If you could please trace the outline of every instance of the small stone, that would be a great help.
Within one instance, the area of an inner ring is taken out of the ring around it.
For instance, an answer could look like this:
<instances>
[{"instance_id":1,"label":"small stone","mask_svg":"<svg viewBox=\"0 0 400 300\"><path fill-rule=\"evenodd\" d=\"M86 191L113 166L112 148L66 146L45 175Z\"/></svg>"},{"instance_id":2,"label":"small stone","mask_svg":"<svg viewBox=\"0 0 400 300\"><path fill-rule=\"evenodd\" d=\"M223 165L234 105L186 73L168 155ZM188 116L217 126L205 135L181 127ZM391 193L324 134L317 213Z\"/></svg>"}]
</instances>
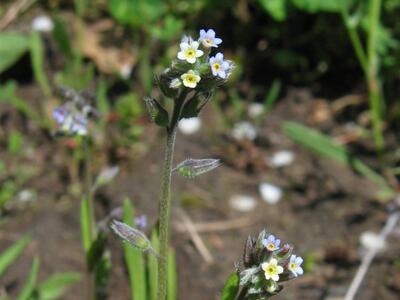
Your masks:
<instances>
[{"instance_id":1,"label":"small stone","mask_svg":"<svg viewBox=\"0 0 400 300\"><path fill-rule=\"evenodd\" d=\"M287 150L283 150L281 151L275 152L270 159L267 159L267 161L271 167L279 168L282 167L290 165L294 160L295 155L294 154L292 151Z\"/></svg>"},{"instance_id":2,"label":"small stone","mask_svg":"<svg viewBox=\"0 0 400 300\"><path fill-rule=\"evenodd\" d=\"M266 203L271 204L275 204L279 202L283 194L282 189L277 186L267 183L260 183L259 188L259 192L262 198Z\"/></svg>"},{"instance_id":3,"label":"small stone","mask_svg":"<svg viewBox=\"0 0 400 300\"><path fill-rule=\"evenodd\" d=\"M370 250L375 249L379 251L383 251L384 250L386 246L386 242L377 234L373 232L369 231L366 231L361 234L360 238L360 242L363 247L368 250Z\"/></svg>"},{"instance_id":4,"label":"small stone","mask_svg":"<svg viewBox=\"0 0 400 300\"><path fill-rule=\"evenodd\" d=\"M231 197L230 202L231 207L235 210L241 212L248 212L254 210L257 205L256 199L250 196L244 195L235 195Z\"/></svg>"},{"instance_id":5,"label":"small stone","mask_svg":"<svg viewBox=\"0 0 400 300\"><path fill-rule=\"evenodd\" d=\"M33 30L43 32L49 32L53 31L54 27L54 23L53 23L52 19L47 16L43 15L42 15L34 18L31 25Z\"/></svg>"},{"instance_id":6,"label":"small stone","mask_svg":"<svg viewBox=\"0 0 400 300\"><path fill-rule=\"evenodd\" d=\"M195 117L193 118L183 119L179 122L178 127L181 133L185 135L190 135L196 133L201 127L201 119L197 117Z\"/></svg>"},{"instance_id":7,"label":"small stone","mask_svg":"<svg viewBox=\"0 0 400 300\"><path fill-rule=\"evenodd\" d=\"M240 122L235 124L233 129L232 131L232 135L236 140L240 140L247 139L252 141L253 140L257 137L257 133L256 129L250 122L244 121L245 122Z\"/></svg>"}]
</instances>

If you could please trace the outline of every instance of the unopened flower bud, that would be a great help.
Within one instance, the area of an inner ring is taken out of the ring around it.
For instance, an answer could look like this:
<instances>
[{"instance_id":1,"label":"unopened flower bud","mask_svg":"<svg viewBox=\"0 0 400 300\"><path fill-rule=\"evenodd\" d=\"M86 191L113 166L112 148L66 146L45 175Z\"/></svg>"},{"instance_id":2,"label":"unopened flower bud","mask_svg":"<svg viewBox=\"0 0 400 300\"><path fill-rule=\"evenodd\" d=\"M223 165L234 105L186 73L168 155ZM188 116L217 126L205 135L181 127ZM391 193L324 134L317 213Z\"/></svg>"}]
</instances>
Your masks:
<instances>
[{"instance_id":1,"label":"unopened flower bud","mask_svg":"<svg viewBox=\"0 0 400 300\"><path fill-rule=\"evenodd\" d=\"M221 165L220 160L218 159L187 159L179 164L174 170L175 171L182 176L186 178L193 178L202 174L210 171L216 168Z\"/></svg>"},{"instance_id":2,"label":"unopened flower bud","mask_svg":"<svg viewBox=\"0 0 400 300\"><path fill-rule=\"evenodd\" d=\"M122 239L138 250L145 252L146 251L150 251L158 257L158 255L152 247L151 243L144 233L136 229L135 229L124 223L114 220L111 225L111 227L116 234Z\"/></svg>"}]
</instances>

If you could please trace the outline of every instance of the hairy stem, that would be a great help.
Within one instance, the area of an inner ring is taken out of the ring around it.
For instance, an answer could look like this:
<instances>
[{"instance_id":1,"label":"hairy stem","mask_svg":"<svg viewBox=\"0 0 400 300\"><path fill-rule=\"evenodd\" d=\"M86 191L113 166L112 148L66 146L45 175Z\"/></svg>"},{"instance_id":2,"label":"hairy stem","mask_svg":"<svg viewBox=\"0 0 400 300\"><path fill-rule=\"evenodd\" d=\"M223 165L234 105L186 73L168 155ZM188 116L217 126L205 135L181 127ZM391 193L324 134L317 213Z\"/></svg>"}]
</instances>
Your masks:
<instances>
[{"instance_id":1,"label":"hairy stem","mask_svg":"<svg viewBox=\"0 0 400 300\"><path fill-rule=\"evenodd\" d=\"M186 94L182 93L176 101L172 118L169 128L167 130L167 137L162 176L162 181L161 194L159 204L159 229L160 257L158 261L158 300L165 300L167 293L167 274L168 256L169 234L170 213L171 207L171 183L172 171L173 157L175 145L176 133L177 125L182 107Z\"/></svg>"}]
</instances>

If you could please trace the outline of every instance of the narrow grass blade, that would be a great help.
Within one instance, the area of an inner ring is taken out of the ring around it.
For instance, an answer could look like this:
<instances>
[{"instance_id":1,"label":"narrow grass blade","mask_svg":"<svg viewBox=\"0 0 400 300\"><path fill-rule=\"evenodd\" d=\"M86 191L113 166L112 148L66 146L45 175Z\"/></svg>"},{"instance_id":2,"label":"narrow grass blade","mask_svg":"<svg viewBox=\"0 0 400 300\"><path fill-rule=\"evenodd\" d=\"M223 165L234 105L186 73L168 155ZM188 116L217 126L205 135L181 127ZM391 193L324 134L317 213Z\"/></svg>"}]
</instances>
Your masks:
<instances>
[{"instance_id":1,"label":"narrow grass blade","mask_svg":"<svg viewBox=\"0 0 400 300\"><path fill-rule=\"evenodd\" d=\"M51 300L60 298L64 293L68 286L78 282L81 280L81 274L74 272L66 272L64 273L58 273L52 276L44 282L40 284L37 290L40 300Z\"/></svg>"},{"instance_id":2,"label":"narrow grass blade","mask_svg":"<svg viewBox=\"0 0 400 300\"><path fill-rule=\"evenodd\" d=\"M31 238L29 235L25 235L25 236L11 246L3 252L0 256L0 277L2 276L5 271L19 256L31 240Z\"/></svg>"},{"instance_id":3,"label":"narrow grass blade","mask_svg":"<svg viewBox=\"0 0 400 300\"><path fill-rule=\"evenodd\" d=\"M175 253L173 249L170 249L168 255L168 268L167 272L168 275L167 300L176 300L177 298L177 277L176 260Z\"/></svg>"},{"instance_id":4,"label":"narrow grass blade","mask_svg":"<svg viewBox=\"0 0 400 300\"><path fill-rule=\"evenodd\" d=\"M394 192L391 189L388 185L384 177L377 173L366 165L360 160L351 155L346 149L345 147L336 143L329 137L315 130L294 122L285 122L283 125L284 132L288 137L312 151L320 155L334 160L350 167L365 177L376 183L382 190L380 194L388 196Z\"/></svg>"},{"instance_id":5,"label":"narrow grass blade","mask_svg":"<svg viewBox=\"0 0 400 300\"><path fill-rule=\"evenodd\" d=\"M47 76L45 72L44 61L44 46L39 32L35 31L32 31L30 41L30 46L32 66L35 78L43 92L48 98L51 94L51 91L49 82Z\"/></svg>"},{"instance_id":6,"label":"narrow grass blade","mask_svg":"<svg viewBox=\"0 0 400 300\"><path fill-rule=\"evenodd\" d=\"M158 276L158 262L157 258L153 255L149 255L148 258L148 276L150 292L150 300L157 300L157 296ZM157 252L159 251L159 241L158 232L156 228L154 228L151 237L151 241L153 249Z\"/></svg>"},{"instance_id":7,"label":"narrow grass blade","mask_svg":"<svg viewBox=\"0 0 400 300\"><path fill-rule=\"evenodd\" d=\"M32 296L34 292L36 284L39 267L39 259L36 257L33 262L32 265L27 281L25 285L17 298L17 300L29 300Z\"/></svg>"},{"instance_id":8,"label":"narrow grass blade","mask_svg":"<svg viewBox=\"0 0 400 300\"><path fill-rule=\"evenodd\" d=\"M145 269L144 254L141 250L132 248L128 243L124 243L124 249L125 259L127 266L130 280L131 292L131 300L147 300L146 270ZM123 205L123 222L132 227L135 227L134 220L134 213L132 205L130 199L126 198Z\"/></svg>"},{"instance_id":9,"label":"narrow grass blade","mask_svg":"<svg viewBox=\"0 0 400 300\"><path fill-rule=\"evenodd\" d=\"M88 252L91 246L91 227L89 213L89 205L88 201L85 196L81 201L80 212L80 219L81 229L83 247L86 254Z\"/></svg>"},{"instance_id":10,"label":"narrow grass blade","mask_svg":"<svg viewBox=\"0 0 400 300\"><path fill-rule=\"evenodd\" d=\"M264 100L264 105L265 111L268 111L272 109L279 96L279 94L281 90L281 82L279 79L275 79L272 83L267 95Z\"/></svg>"}]
</instances>

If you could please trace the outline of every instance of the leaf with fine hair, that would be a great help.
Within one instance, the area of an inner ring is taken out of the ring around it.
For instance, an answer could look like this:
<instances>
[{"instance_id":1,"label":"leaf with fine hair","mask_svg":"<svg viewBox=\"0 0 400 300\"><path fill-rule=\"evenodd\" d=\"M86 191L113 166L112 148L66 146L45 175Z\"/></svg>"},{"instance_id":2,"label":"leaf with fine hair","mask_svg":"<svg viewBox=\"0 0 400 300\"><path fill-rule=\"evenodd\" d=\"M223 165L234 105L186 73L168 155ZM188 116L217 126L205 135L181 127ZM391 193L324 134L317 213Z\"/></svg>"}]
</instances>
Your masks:
<instances>
[{"instance_id":1,"label":"leaf with fine hair","mask_svg":"<svg viewBox=\"0 0 400 300\"><path fill-rule=\"evenodd\" d=\"M153 122L162 127L167 127L169 124L169 119L168 112L160 105L158 101L153 98L149 97L145 97L144 99L145 105L150 116Z\"/></svg>"},{"instance_id":2,"label":"leaf with fine hair","mask_svg":"<svg viewBox=\"0 0 400 300\"><path fill-rule=\"evenodd\" d=\"M81 280L81 274L74 272L66 272L62 273L58 273L53 275L45 281L38 286L37 290L40 300L48 300L59 299L64 293L68 286L78 282Z\"/></svg>"}]
</instances>

